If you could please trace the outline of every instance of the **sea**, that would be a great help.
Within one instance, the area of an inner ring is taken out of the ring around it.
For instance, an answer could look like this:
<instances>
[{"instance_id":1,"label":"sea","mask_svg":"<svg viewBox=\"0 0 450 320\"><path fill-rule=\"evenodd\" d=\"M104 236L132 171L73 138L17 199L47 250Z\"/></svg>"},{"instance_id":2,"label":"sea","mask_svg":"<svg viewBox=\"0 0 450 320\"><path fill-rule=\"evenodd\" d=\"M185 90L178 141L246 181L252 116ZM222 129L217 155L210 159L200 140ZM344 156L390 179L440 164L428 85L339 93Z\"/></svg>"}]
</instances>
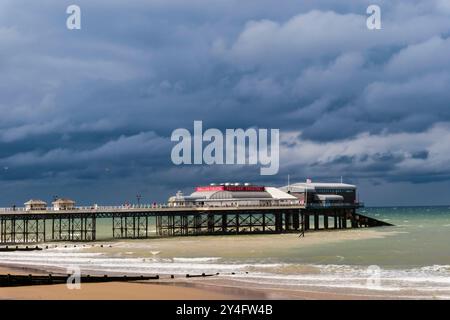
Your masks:
<instances>
[{"instance_id":1,"label":"sea","mask_svg":"<svg viewBox=\"0 0 450 320\"><path fill-rule=\"evenodd\" d=\"M450 206L433 207L382 207L361 209L360 213L388 222L395 226L387 227L308 232L302 237L298 234L206 236L132 240L119 240L107 239L106 234L110 233L109 221L99 222L98 241L93 243L47 243L48 249L28 252L0 252L0 266L17 266L64 272L76 266L85 274L171 275L182 278L186 275L215 274L214 278L240 286L269 289L303 290L397 298L411 298L450 299Z\"/></svg>"}]
</instances>

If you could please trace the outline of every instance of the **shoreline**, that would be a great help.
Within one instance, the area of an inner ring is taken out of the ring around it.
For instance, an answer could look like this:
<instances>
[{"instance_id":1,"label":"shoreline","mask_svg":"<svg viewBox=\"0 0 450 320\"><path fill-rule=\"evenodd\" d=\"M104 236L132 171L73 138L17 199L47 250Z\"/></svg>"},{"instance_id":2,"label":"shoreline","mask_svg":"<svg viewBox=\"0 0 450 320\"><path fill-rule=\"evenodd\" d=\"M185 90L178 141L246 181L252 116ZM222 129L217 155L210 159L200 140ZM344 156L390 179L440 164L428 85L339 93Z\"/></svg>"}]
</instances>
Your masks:
<instances>
[{"instance_id":1,"label":"shoreline","mask_svg":"<svg viewBox=\"0 0 450 320\"><path fill-rule=\"evenodd\" d=\"M436 285L436 291L422 290L418 287L399 286L398 289L389 282L390 278L386 277L385 287L381 290L363 287L365 282L352 279L352 284L333 285L319 282L327 280L327 270L322 264L333 266L340 257L328 254L334 261L319 261L320 266L295 264L284 266L275 260L264 261L262 265L255 264L251 261L234 264L232 259L222 263L220 259L235 258L239 262L240 257L254 257L258 262L265 257L288 256L301 250L304 255L313 254L324 245L348 243L357 245L356 241L367 240L381 241L392 236L406 234L405 230L388 228L390 229L363 229L343 230L339 232L311 232L307 238L299 238L296 234L239 236L233 237L209 236L193 238L167 238L150 241L139 240L99 241L93 244L65 243L49 245L51 251L46 255L45 250L37 253L33 252L21 259L22 254L7 254L4 262L0 263L0 274L7 274L66 275L70 263L81 264L83 275L102 276L106 274L110 276L137 275L151 276L160 275L158 280L127 282L91 283L83 285L82 294L69 290L63 285L50 285L9 288L0 288L0 299L181 299L186 300L220 299L224 300L281 299L327 299L342 300L365 299L449 299L449 291L441 291ZM257 272L272 272L272 268L282 276L285 274L294 278L298 275L312 278L297 284L289 282L289 278L279 281L260 279ZM221 273L217 276L185 278L186 273L198 275L203 273L210 274ZM316 282L310 282L321 273L325 275ZM77 261L79 253L84 260Z\"/></svg>"},{"instance_id":2,"label":"shoreline","mask_svg":"<svg viewBox=\"0 0 450 320\"><path fill-rule=\"evenodd\" d=\"M172 283L166 283L161 281L149 282L138 281L134 282L117 282L95 283L86 283L81 285L79 290L74 289L70 290L65 284L43 285L12 287L0 287L0 300L233 300L244 299L240 293L239 295L233 290L217 290L192 286L184 286L176 282ZM24 275L25 274L41 275L50 273L34 268L26 268L15 266L0 266L0 274ZM248 291L246 296L250 299L255 299L262 298L257 295L252 295L253 291Z\"/></svg>"},{"instance_id":3,"label":"shoreline","mask_svg":"<svg viewBox=\"0 0 450 320\"><path fill-rule=\"evenodd\" d=\"M24 286L12 287L0 287L0 300L92 300L90 299L99 300L239 300L246 299L250 300L261 299L265 299L266 295L256 290L242 289L244 288L208 287L199 285L178 280L167 281L161 280L150 280L148 281L118 282L90 283L81 284L80 290L70 290L65 284L43 285ZM10 265L6 266L0 265L0 274L23 275L31 274L35 275L58 274L49 270Z\"/></svg>"},{"instance_id":4,"label":"shoreline","mask_svg":"<svg viewBox=\"0 0 450 320\"><path fill-rule=\"evenodd\" d=\"M292 300L364 300L433 299L433 297L418 296L411 291L404 294L351 289L339 290L304 286L296 289L276 287L252 285L228 278L180 278L170 279L168 275L162 279L141 281L125 282L82 283L80 290L71 290L64 284L26 286L16 287L0 287L0 300L113 300L277 300L281 299ZM55 272L35 268L27 268L19 266L0 266L0 274L11 274L21 275L25 274L44 275Z\"/></svg>"}]
</instances>

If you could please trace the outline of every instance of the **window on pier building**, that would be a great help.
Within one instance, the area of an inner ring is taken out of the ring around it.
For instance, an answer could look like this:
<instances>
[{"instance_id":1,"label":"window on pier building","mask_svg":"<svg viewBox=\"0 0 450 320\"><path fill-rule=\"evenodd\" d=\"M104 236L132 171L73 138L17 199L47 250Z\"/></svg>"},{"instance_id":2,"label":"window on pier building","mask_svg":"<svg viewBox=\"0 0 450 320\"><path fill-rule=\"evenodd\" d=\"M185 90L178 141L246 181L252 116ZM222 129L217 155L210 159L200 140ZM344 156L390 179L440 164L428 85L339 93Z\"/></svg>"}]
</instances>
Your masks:
<instances>
[{"instance_id":1,"label":"window on pier building","mask_svg":"<svg viewBox=\"0 0 450 320\"><path fill-rule=\"evenodd\" d=\"M350 193L356 191L353 189L320 189L316 188L316 192L319 193Z\"/></svg>"}]
</instances>

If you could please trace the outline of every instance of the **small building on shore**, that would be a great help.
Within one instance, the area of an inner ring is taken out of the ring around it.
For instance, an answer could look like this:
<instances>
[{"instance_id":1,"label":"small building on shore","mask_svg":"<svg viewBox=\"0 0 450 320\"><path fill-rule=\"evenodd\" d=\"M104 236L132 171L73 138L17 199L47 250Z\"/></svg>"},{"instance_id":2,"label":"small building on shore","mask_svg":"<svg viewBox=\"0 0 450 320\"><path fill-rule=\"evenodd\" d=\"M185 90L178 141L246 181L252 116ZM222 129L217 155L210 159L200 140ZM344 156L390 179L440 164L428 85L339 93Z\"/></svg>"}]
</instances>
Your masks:
<instances>
[{"instance_id":1,"label":"small building on shore","mask_svg":"<svg viewBox=\"0 0 450 320\"><path fill-rule=\"evenodd\" d=\"M27 211L38 210L46 210L47 206L47 204L45 201L37 199L30 199L30 200L24 203L26 212Z\"/></svg>"},{"instance_id":2,"label":"small building on shore","mask_svg":"<svg viewBox=\"0 0 450 320\"><path fill-rule=\"evenodd\" d=\"M75 201L65 198L60 198L52 202L53 208L53 210L57 211L64 210L73 210L75 207Z\"/></svg>"}]
</instances>

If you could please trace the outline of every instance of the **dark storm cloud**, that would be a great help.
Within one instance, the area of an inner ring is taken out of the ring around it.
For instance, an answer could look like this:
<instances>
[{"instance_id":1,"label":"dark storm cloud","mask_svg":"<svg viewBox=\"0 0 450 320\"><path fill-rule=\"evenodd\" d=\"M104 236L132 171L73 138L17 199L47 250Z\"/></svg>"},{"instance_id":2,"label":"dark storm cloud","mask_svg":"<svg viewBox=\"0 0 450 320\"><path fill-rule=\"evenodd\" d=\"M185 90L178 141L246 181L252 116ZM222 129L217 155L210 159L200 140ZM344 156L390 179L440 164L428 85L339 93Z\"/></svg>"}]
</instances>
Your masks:
<instances>
[{"instance_id":1,"label":"dark storm cloud","mask_svg":"<svg viewBox=\"0 0 450 320\"><path fill-rule=\"evenodd\" d=\"M366 8L373 1L283 1L257 0L127 1L38 1L5 0L0 3L0 162L2 180L10 189L19 188L27 195L37 190L63 189L90 200L87 190L79 191L79 182L89 181L91 188L103 190L98 199L112 202L123 192L129 198L136 192L154 193L163 201L166 193L194 184L228 180L232 177L265 183L284 183L286 173L295 172L295 179L310 176L325 178L345 175L354 179L368 179L386 175L386 179L415 182L422 179L447 180L450 170L444 163L450 159L449 150L438 141L448 133L450 86L450 6L448 1L376 1L382 8L382 31L369 31L366 27ZM202 167L175 167L170 160L170 134L175 128L183 127L192 130L193 120L204 120L204 127L230 128L249 127L280 128L283 137L280 175L275 177L258 177L259 168L238 166ZM82 7L82 31L68 31L65 27L66 7L74 2ZM336 154L325 157L329 149Z\"/></svg>"}]
</instances>

